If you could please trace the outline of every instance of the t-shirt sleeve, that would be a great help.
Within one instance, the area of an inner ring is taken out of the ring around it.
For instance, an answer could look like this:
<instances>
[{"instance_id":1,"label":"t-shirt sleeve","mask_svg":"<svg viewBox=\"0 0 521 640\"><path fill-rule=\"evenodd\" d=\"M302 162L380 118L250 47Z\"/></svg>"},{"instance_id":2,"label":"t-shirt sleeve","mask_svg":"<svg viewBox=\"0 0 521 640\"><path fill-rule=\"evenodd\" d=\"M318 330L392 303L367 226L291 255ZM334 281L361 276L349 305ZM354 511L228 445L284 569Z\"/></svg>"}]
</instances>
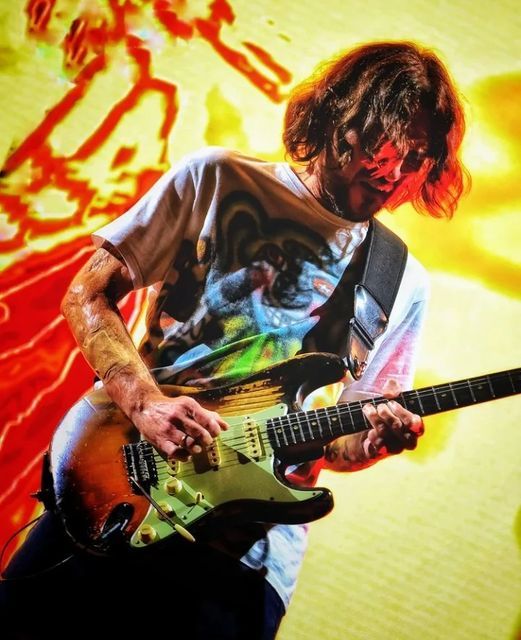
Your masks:
<instances>
[{"instance_id":1,"label":"t-shirt sleeve","mask_svg":"<svg viewBox=\"0 0 521 640\"><path fill-rule=\"evenodd\" d=\"M183 237L188 217L193 209L196 189L192 172L188 161L181 161L175 165L159 179L156 183L138 202L125 213L94 233L92 237L94 243L98 248L107 240L120 254L129 269L135 289L148 286L163 279Z\"/></svg>"}]
</instances>

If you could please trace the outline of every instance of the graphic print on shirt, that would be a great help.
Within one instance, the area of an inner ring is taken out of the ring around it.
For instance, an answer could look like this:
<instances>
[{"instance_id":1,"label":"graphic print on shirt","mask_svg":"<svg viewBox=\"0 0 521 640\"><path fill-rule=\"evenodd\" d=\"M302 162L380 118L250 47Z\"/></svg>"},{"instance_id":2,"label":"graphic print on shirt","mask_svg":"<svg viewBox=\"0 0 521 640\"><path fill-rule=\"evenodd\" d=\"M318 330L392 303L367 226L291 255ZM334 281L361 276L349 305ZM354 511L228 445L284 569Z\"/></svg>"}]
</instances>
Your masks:
<instances>
[{"instance_id":1,"label":"graphic print on shirt","mask_svg":"<svg viewBox=\"0 0 521 640\"><path fill-rule=\"evenodd\" d=\"M270 217L257 198L244 191L235 191L226 196L219 205L210 236L201 237L196 245L187 239L182 242L173 264L177 277L171 285L165 282L157 300L155 326L160 325L157 336L161 341L156 366L167 366L180 359L188 364L197 357L212 354L211 376L228 374L233 367L233 375L242 375L295 354L301 347L303 337L317 321L311 314L326 300L338 281L340 267L325 239L308 227L290 219ZM199 378L210 373L197 370ZM196 372L190 367L189 377Z\"/></svg>"}]
</instances>

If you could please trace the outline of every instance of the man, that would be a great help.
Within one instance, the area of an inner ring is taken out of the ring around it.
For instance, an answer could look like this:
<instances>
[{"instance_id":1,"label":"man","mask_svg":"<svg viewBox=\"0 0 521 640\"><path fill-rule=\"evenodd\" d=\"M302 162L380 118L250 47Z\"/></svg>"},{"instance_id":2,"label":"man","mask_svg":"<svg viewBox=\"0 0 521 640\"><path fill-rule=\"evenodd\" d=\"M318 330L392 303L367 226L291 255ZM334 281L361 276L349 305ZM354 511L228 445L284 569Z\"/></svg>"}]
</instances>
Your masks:
<instances>
[{"instance_id":1,"label":"man","mask_svg":"<svg viewBox=\"0 0 521 640\"><path fill-rule=\"evenodd\" d=\"M466 178L457 155L465 128L462 109L448 74L434 54L410 43L375 43L345 53L296 90L288 104L283 135L287 152L297 164L267 163L222 149L206 149L181 160L129 211L94 235L98 250L73 281L61 307L84 354L114 401L163 456L186 461L228 428L226 421L188 397L166 397L157 385L158 381L204 386L223 384L320 345L322 350L341 351L337 327L347 327L348 311L338 308L318 339L313 333L321 308L327 303L346 270L354 272L372 218L380 209L411 201L417 209L437 217L454 213ZM164 615L176 617L161 624L191 638L273 638L294 588L306 538L306 526L273 525L250 539L248 527L224 532L215 542L220 551L198 544L184 547L181 555L166 551L160 557L159 568L126 561L73 560L66 571L90 609L103 607L104 597L128 581L132 598ZM414 448L423 428L420 419L391 399L411 385L413 360L427 297L426 276L417 261L409 256L387 330L377 341L362 378L341 393L340 400L367 398L384 392L390 401L363 407L369 428L361 433L327 443L321 464L295 466L293 477L309 483L321 465L341 472L362 468L389 454ZM151 286L146 336L138 353L117 310L117 303L129 290ZM39 527L11 564L8 575L34 573L39 563L30 557L40 539L49 539L48 523ZM119 630L141 628L134 617L129 624L122 611L118 618Z\"/></svg>"}]
</instances>

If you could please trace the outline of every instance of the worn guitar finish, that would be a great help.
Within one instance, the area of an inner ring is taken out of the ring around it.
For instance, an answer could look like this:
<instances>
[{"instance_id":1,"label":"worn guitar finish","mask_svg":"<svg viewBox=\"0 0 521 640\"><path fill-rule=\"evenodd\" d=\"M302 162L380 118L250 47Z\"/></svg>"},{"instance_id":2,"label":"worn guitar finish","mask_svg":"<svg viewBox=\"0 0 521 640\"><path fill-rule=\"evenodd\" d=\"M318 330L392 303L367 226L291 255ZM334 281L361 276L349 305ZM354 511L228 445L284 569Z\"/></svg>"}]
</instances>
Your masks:
<instances>
[{"instance_id":1,"label":"worn guitar finish","mask_svg":"<svg viewBox=\"0 0 521 640\"><path fill-rule=\"evenodd\" d=\"M73 407L59 426L51 442L50 463L56 508L69 534L77 544L93 552L107 553L117 546L143 548L176 535L191 539L207 531L211 523L239 521L299 523L319 519L333 508L333 497L328 489L298 487L289 483L283 472L288 463L321 457L323 445L342 435L355 433L368 428L360 401L309 411L299 411L300 401L314 389L340 380L346 373L342 359L330 354L308 354L296 357L261 371L238 383L209 390L163 385L162 391L170 396L190 395L208 409L219 412L231 426L210 446L187 462L167 462L143 439L132 424L101 389L88 394ZM521 369L509 371L402 393L398 400L410 410L423 416L515 394L521 392Z\"/></svg>"}]
</instances>

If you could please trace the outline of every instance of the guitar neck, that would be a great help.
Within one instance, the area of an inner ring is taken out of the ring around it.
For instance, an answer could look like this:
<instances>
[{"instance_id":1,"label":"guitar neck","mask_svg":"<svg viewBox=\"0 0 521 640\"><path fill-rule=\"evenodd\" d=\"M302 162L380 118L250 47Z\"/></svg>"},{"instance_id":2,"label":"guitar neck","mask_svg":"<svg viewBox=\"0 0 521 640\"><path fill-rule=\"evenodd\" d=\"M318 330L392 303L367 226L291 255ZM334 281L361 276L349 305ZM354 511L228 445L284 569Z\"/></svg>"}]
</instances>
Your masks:
<instances>
[{"instance_id":1,"label":"guitar neck","mask_svg":"<svg viewBox=\"0 0 521 640\"><path fill-rule=\"evenodd\" d=\"M408 391L399 395L396 400L410 411L423 417L521 393L521 368L500 372ZM353 434L365 430L370 427L362 411L362 405L369 403L376 404L387 401L383 396L368 400L343 403L334 406L307 411L301 411L274 418L268 421L268 433L275 448L279 448L316 441L327 442L343 435Z\"/></svg>"}]
</instances>

